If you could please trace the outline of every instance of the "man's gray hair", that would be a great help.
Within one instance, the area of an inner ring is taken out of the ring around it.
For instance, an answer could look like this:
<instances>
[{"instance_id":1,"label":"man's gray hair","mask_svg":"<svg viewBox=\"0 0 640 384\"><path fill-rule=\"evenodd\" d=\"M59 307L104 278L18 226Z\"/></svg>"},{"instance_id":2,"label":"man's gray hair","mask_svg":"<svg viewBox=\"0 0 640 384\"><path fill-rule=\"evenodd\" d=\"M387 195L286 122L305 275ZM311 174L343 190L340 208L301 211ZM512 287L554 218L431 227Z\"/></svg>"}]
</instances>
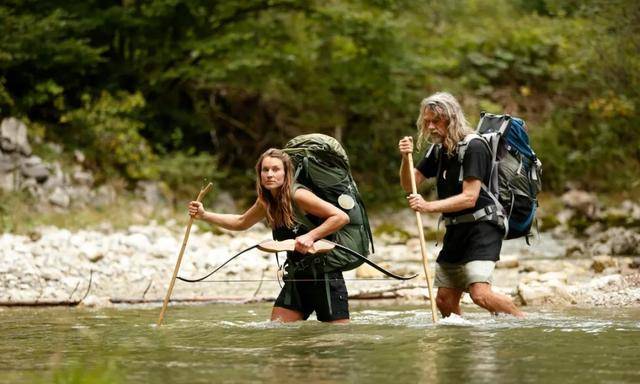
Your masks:
<instances>
[{"instance_id":1,"label":"man's gray hair","mask_svg":"<svg viewBox=\"0 0 640 384\"><path fill-rule=\"evenodd\" d=\"M438 92L422 100L420 107L420 113L416 123L418 132L417 148L421 148L425 143L430 142L430 133L424 119L428 110L432 111L440 118L445 120L447 124L447 134L443 141L448 154L452 154L456 149L458 142L464 139L466 135L474 132L469 123L466 119L459 103L450 93L444 92Z\"/></svg>"}]
</instances>

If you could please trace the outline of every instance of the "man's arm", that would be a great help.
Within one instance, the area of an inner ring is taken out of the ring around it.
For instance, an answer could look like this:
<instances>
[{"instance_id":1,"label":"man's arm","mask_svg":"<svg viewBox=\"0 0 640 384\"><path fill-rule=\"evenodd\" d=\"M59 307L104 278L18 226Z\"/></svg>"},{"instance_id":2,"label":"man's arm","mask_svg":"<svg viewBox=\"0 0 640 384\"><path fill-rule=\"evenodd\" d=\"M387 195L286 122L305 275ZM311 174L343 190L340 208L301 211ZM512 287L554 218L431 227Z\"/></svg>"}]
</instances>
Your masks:
<instances>
[{"instance_id":1,"label":"man's arm","mask_svg":"<svg viewBox=\"0 0 640 384\"><path fill-rule=\"evenodd\" d=\"M445 213L462 211L463 210L474 207L478 198L481 189L482 183L479 179L471 178L463 180L463 191L459 194L445 199L432 201L428 202L423 199L421 195L417 194L411 194L408 198L410 207L417 211L425 213Z\"/></svg>"},{"instance_id":2,"label":"man's arm","mask_svg":"<svg viewBox=\"0 0 640 384\"><path fill-rule=\"evenodd\" d=\"M411 165L408 159L408 155L413 153L413 142L411 136L406 136L400 140L398 146L400 152L402 156L402 160L399 172L400 182L403 189L408 193L412 192L411 176L410 171ZM414 174L416 182L416 186L420 185L425 179L424 175L414 167Z\"/></svg>"}]
</instances>

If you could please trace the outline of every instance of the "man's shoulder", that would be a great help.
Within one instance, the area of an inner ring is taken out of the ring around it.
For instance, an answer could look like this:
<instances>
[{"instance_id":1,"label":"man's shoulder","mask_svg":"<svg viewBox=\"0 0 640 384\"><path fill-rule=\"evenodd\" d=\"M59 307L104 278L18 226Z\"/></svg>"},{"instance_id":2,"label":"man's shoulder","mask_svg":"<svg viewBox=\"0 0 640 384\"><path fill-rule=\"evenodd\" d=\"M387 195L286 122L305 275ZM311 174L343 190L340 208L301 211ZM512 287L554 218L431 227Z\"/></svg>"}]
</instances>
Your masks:
<instances>
[{"instance_id":1,"label":"man's shoulder","mask_svg":"<svg viewBox=\"0 0 640 384\"><path fill-rule=\"evenodd\" d=\"M476 137L470 139L468 143L466 151L468 152L481 153L489 153L489 149L488 144L485 139L480 136L476 136Z\"/></svg>"}]
</instances>

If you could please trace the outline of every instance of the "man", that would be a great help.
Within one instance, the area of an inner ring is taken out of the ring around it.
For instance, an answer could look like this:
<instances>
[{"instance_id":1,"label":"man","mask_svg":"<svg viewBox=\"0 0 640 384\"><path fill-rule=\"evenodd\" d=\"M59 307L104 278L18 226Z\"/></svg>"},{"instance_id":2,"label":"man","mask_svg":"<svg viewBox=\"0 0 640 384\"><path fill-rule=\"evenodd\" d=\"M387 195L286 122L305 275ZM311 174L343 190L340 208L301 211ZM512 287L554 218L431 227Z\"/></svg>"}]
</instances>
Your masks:
<instances>
[{"instance_id":1,"label":"man","mask_svg":"<svg viewBox=\"0 0 640 384\"><path fill-rule=\"evenodd\" d=\"M492 164L489 148L479 139L469 140L461 167L458 157L458 145L464 142L466 136L474 132L467 121L457 100L451 94L440 92L432 95L421 102L420 113L417 122L418 134L418 145L428 141L433 143L414 171L417 185L429 178L437 177L438 200L426 201L418 194L411 194L408 198L410 207L418 212L443 214L446 230L442 249L437 259L435 285L438 289L436 303L443 318L453 313L461 315L460 300L463 293L468 291L474 303L493 313L503 312L519 317L525 316L506 296L493 292L491 288L492 274L499 257L504 230L498 223L494 202L482 188L483 183L488 186ZM407 155L413 152L413 143L411 137L405 137L399 141L399 149L402 156L400 171L401 184L405 191L411 192L410 168ZM461 169L463 173L463 180L459 180Z\"/></svg>"}]
</instances>

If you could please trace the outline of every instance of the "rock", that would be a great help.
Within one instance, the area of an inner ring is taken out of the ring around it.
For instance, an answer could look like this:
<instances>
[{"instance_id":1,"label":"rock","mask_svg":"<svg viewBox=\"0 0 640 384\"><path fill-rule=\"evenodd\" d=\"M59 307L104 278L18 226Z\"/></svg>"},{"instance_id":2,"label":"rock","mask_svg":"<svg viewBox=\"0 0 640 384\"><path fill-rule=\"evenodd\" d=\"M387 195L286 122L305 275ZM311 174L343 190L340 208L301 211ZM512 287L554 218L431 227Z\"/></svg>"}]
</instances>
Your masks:
<instances>
[{"instance_id":1,"label":"rock","mask_svg":"<svg viewBox=\"0 0 640 384\"><path fill-rule=\"evenodd\" d=\"M584 244L584 242L582 241L573 240L568 242L565 248L565 257L573 257L575 258L583 256L586 252Z\"/></svg>"},{"instance_id":2,"label":"rock","mask_svg":"<svg viewBox=\"0 0 640 384\"><path fill-rule=\"evenodd\" d=\"M552 288L548 286L536 284L537 285L531 285L520 283L518 286L518 294L524 305L532 305L541 304L545 302L548 298L552 297L554 293Z\"/></svg>"},{"instance_id":3,"label":"rock","mask_svg":"<svg viewBox=\"0 0 640 384\"><path fill-rule=\"evenodd\" d=\"M71 202L69 194L62 188L58 186L49 196L49 202L54 205L64 208L68 208Z\"/></svg>"},{"instance_id":4,"label":"rock","mask_svg":"<svg viewBox=\"0 0 640 384\"><path fill-rule=\"evenodd\" d=\"M13 191L17 188L16 187L15 177L13 173L0 173L0 189L4 190L5 191Z\"/></svg>"},{"instance_id":5,"label":"rock","mask_svg":"<svg viewBox=\"0 0 640 384\"><path fill-rule=\"evenodd\" d=\"M18 164L19 157L18 156L6 155L1 152L3 151L0 151L0 174L7 173L11 172L17 168Z\"/></svg>"},{"instance_id":6,"label":"rock","mask_svg":"<svg viewBox=\"0 0 640 384\"><path fill-rule=\"evenodd\" d=\"M612 237L610 242L611 246L612 253L615 255L640 255L640 235L636 232L629 229L619 228L613 228L608 231L612 231L615 233Z\"/></svg>"},{"instance_id":7,"label":"rock","mask_svg":"<svg viewBox=\"0 0 640 384\"><path fill-rule=\"evenodd\" d=\"M570 190L561 197L562 202L568 207L579 212L586 217L591 219L596 218L599 204L596 195L580 190Z\"/></svg>"},{"instance_id":8,"label":"rock","mask_svg":"<svg viewBox=\"0 0 640 384\"><path fill-rule=\"evenodd\" d=\"M178 248L178 244L175 238L169 237L161 237L155 241L151 250L152 255L157 258L164 258L173 257L177 252Z\"/></svg>"},{"instance_id":9,"label":"rock","mask_svg":"<svg viewBox=\"0 0 640 384\"><path fill-rule=\"evenodd\" d=\"M604 255L600 255L602 256L597 256L592 258L592 263L590 268L597 273L602 273L606 268L613 267L617 267L618 265L617 260L610 256Z\"/></svg>"},{"instance_id":10,"label":"rock","mask_svg":"<svg viewBox=\"0 0 640 384\"><path fill-rule=\"evenodd\" d=\"M239 210L231 193L224 191L219 191L216 195L214 200L212 204L212 208L214 208L214 211L222 213L235 213Z\"/></svg>"},{"instance_id":11,"label":"rock","mask_svg":"<svg viewBox=\"0 0 640 384\"><path fill-rule=\"evenodd\" d=\"M0 127L0 148L5 152L12 152L16 151L26 156L30 156L32 150L28 142L27 135L27 128L25 124L15 118L7 118L2 120Z\"/></svg>"},{"instance_id":12,"label":"rock","mask_svg":"<svg viewBox=\"0 0 640 384\"><path fill-rule=\"evenodd\" d=\"M163 195L157 182L149 181L138 181L136 188L136 194L143 196L146 203L152 206L156 206L165 201L164 195Z\"/></svg>"},{"instance_id":13,"label":"rock","mask_svg":"<svg viewBox=\"0 0 640 384\"><path fill-rule=\"evenodd\" d=\"M123 238L122 243L137 250L141 251L145 251L151 249L151 243L148 238L145 234L135 233L130 235Z\"/></svg>"},{"instance_id":14,"label":"rock","mask_svg":"<svg viewBox=\"0 0 640 384\"><path fill-rule=\"evenodd\" d=\"M605 232L593 237L589 240L593 242L592 249L592 254L596 255L607 254L629 256L640 255L640 234L633 230L619 227L615 227L609 229Z\"/></svg>"},{"instance_id":15,"label":"rock","mask_svg":"<svg viewBox=\"0 0 640 384\"><path fill-rule=\"evenodd\" d=\"M380 278L384 276L383 274L371 266L367 264L363 264L357 268L356 271L356 277L361 279L374 278Z\"/></svg>"},{"instance_id":16,"label":"rock","mask_svg":"<svg viewBox=\"0 0 640 384\"><path fill-rule=\"evenodd\" d=\"M77 163L82 164L85 162L86 158L86 157L82 151L76 149L73 153L74 154L74 158Z\"/></svg>"},{"instance_id":17,"label":"rock","mask_svg":"<svg viewBox=\"0 0 640 384\"><path fill-rule=\"evenodd\" d=\"M638 222L640 221L640 204L638 204L630 200L626 200L622 202L621 207L622 211L624 211L633 221Z\"/></svg>"},{"instance_id":18,"label":"rock","mask_svg":"<svg viewBox=\"0 0 640 384\"><path fill-rule=\"evenodd\" d=\"M574 215L574 211L570 209L562 209L556 216L557 220L562 224L565 225L572 219ZM557 227L554 229L561 230L561 227Z\"/></svg>"},{"instance_id":19,"label":"rock","mask_svg":"<svg viewBox=\"0 0 640 384\"><path fill-rule=\"evenodd\" d=\"M97 207L107 206L111 204L115 203L116 199L117 199L117 195L116 191L114 187L110 185L105 184L98 187L95 191L95 197L92 201L93 205Z\"/></svg>"},{"instance_id":20,"label":"rock","mask_svg":"<svg viewBox=\"0 0 640 384\"><path fill-rule=\"evenodd\" d=\"M47 167L38 156L32 156L22 161L20 169L23 176L35 179L39 183L44 183L48 179L49 175L49 171Z\"/></svg>"},{"instance_id":21,"label":"rock","mask_svg":"<svg viewBox=\"0 0 640 384\"><path fill-rule=\"evenodd\" d=\"M39 231L36 230L32 230L28 232L28 236L31 241L35 242L39 241L42 237L42 233Z\"/></svg>"},{"instance_id":22,"label":"rock","mask_svg":"<svg viewBox=\"0 0 640 384\"><path fill-rule=\"evenodd\" d=\"M84 186L92 186L94 181L93 175L92 173L80 170L75 170L72 175L72 179L77 183Z\"/></svg>"},{"instance_id":23,"label":"rock","mask_svg":"<svg viewBox=\"0 0 640 384\"><path fill-rule=\"evenodd\" d=\"M496 264L496 268L500 269L517 268L519 267L519 263L518 256L516 255L501 255L499 260Z\"/></svg>"},{"instance_id":24,"label":"rock","mask_svg":"<svg viewBox=\"0 0 640 384\"><path fill-rule=\"evenodd\" d=\"M557 281L552 282L543 284L536 283L530 284L519 283L518 288L518 294L524 305L539 305L548 303L561 304L575 303L575 298L569 291L565 285Z\"/></svg>"},{"instance_id":25,"label":"rock","mask_svg":"<svg viewBox=\"0 0 640 384\"><path fill-rule=\"evenodd\" d=\"M83 299L79 306L84 307L97 308L112 307L113 305L108 297L92 295L88 295L85 299Z\"/></svg>"},{"instance_id":26,"label":"rock","mask_svg":"<svg viewBox=\"0 0 640 384\"><path fill-rule=\"evenodd\" d=\"M539 275L538 277L538 281L543 282L550 282L554 281L561 282L566 282L567 280L567 275L565 272L557 271L555 272L547 272Z\"/></svg>"},{"instance_id":27,"label":"rock","mask_svg":"<svg viewBox=\"0 0 640 384\"><path fill-rule=\"evenodd\" d=\"M602 232L606 229L602 223L598 222L596 222L585 229L584 234L584 236L588 237L592 237L597 235Z\"/></svg>"},{"instance_id":28,"label":"rock","mask_svg":"<svg viewBox=\"0 0 640 384\"><path fill-rule=\"evenodd\" d=\"M93 243L88 242L81 246L80 256L85 258L89 260L90 262L95 263L103 259L104 258L104 254L103 250L99 248Z\"/></svg>"}]
</instances>

